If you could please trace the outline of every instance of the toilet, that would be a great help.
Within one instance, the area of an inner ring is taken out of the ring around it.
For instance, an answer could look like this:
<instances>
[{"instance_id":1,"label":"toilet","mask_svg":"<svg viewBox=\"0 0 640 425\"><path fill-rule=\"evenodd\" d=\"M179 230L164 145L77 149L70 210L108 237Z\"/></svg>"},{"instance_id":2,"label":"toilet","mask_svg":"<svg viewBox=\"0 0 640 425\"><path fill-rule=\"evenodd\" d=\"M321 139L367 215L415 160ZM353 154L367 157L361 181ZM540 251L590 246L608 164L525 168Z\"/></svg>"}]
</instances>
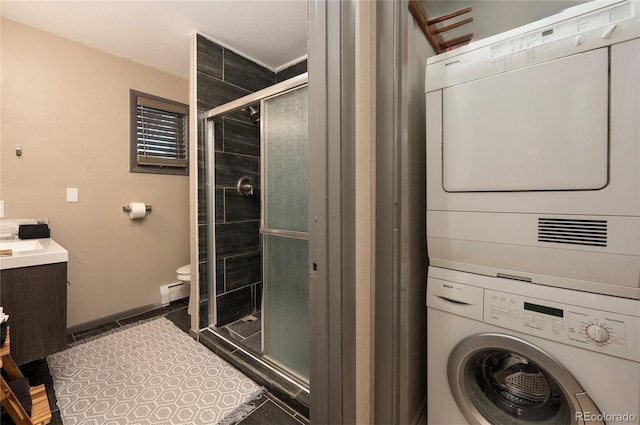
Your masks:
<instances>
[{"instance_id":1,"label":"toilet","mask_svg":"<svg viewBox=\"0 0 640 425\"><path fill-rule=\"evenodd\" d=\"M191 265L187 264L178 268L176 271L178 280L187 284L190 284L191 276ZM189 296L188 314L193 315L193 300L191 296Z\"/></svg>"},{"instance_id":2,"label":"toilet","mask_svg":"<svg viewBox=\"0 0 640 425\"><path fill-rule=\"evenodd\" d=\"M191 278L191 268L190 264L179 267L176 271L177 275L177 279L180 281L186 282L190 282Z\"/></svg>"}]
</instances>

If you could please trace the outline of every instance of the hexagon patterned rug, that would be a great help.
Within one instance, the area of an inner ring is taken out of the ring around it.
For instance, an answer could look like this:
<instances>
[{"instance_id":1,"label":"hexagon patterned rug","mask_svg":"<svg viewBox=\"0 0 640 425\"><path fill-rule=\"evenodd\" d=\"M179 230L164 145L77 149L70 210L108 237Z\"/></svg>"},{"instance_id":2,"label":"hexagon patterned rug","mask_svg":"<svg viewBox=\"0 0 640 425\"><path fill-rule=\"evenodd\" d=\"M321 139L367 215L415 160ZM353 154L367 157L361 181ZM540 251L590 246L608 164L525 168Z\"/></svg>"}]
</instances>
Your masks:
<instances>
[{"instance_id":1,"label":"hexagon patterned rug","mask_svg":"<svg viewBox=\"0 0 640 425\"><path fill-rule=\"evenodd\" d=\"M253 407L251 403L264 392L262 388L182 331L165 317L134 325L47 357L62 418L65 425L129 425L230 424L240 421Z\"/></svg>"}]
</instances>

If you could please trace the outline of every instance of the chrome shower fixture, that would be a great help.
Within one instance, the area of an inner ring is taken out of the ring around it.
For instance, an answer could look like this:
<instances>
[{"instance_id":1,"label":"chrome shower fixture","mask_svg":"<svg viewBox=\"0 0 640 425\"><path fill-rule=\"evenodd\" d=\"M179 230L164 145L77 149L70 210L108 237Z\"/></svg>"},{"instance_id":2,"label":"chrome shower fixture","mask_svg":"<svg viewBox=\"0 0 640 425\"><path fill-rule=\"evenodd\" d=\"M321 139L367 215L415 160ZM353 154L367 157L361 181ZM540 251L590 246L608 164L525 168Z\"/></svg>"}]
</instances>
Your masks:
<instances>
[{"instance_id":1,"label":"chrome shower fixture","mask_svg":"<svg viewBox=\"0 0 640 425\"><path fill-rule=\"evenodd\" d=\"M259 122L260 118L260 114L259 107L257 106L247 106L249 107L243 109L244 112L249 116L252 121L256 123Z\"/></svg>"}]
</instances>

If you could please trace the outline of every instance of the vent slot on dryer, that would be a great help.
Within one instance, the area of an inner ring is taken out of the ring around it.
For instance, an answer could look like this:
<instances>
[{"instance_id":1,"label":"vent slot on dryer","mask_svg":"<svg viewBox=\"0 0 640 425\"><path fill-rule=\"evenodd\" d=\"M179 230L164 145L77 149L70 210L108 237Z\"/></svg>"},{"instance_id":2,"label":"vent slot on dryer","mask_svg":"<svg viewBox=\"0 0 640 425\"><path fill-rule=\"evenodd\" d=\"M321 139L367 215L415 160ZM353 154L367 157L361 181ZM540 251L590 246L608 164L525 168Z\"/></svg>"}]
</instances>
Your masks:
<instances>
[{"instance_id":1,"label":"vent slot on dryer","mask_svg":"<svg viewBox=\"0 0 640 425\"><path fill-rule=\"evenodd\" d=\"M603 247L607 247L607 220L572 219L550 218L538 218L538 242L544 242Z\"/></svg>"}]
</instances>

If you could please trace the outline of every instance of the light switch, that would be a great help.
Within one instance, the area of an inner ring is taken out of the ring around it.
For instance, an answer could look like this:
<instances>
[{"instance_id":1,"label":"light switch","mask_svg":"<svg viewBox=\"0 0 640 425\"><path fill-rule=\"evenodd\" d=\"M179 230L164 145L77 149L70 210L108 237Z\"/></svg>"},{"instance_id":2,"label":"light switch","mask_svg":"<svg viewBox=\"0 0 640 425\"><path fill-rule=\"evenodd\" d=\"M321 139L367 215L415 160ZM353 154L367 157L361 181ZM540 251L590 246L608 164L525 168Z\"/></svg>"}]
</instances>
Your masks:
<instances>
[{"instance_id":1,"label":"light switch","mask_svg":"<svg viewBox=\"0 0 640 425\"><path fill-rule=\"evenodd\" d=\"M4 218L4 200L0 200L0 218Z\"/></svg>"},{"instance_id":2,"label":"light switch","mask_svg":"<svg viewBox=\"0 0 640 425\"><path fill-rule=\"evenodd\" d=\"M66 194L67 202L77 202L79 201L78 188L67 188L66 190Z\"/></svg>"}]
</instances>

